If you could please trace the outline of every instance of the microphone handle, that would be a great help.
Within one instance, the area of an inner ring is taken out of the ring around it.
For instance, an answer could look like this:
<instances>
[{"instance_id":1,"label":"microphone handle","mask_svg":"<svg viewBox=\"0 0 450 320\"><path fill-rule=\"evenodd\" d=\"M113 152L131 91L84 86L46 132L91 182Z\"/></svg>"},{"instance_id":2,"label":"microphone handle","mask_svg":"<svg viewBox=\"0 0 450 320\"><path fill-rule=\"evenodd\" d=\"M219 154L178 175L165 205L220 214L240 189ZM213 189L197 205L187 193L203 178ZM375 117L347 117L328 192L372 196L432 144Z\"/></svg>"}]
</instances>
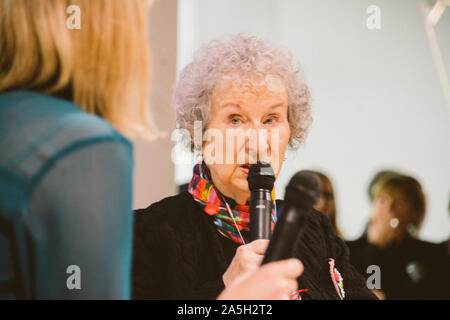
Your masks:
<instances>
[{"instance_id":1,"label":"microphone handle","mask_svg":"<svg viewBox=\"0 0 450 320\"><path fill-rule=\"evenodd\" d=\"M273 235L261 264L287 259L293 257L293 251L296 244L304 230L303 226L307 211L307 208L298 208L287 204L284 211L278 219L274 229Z\"/></svg>"},{"instance_id":2,"label":"microphone handle","mask_svg":"<svg viewBox=\"0 0 450 320\"><path fill-rule=\"evenodd\" d=\"M271 233L271 218L273 206L271 195L270 191L263 189L258 189L251 192L250 211L250 242L259 239L270 239Z\"/></svg>"}]
</instances>

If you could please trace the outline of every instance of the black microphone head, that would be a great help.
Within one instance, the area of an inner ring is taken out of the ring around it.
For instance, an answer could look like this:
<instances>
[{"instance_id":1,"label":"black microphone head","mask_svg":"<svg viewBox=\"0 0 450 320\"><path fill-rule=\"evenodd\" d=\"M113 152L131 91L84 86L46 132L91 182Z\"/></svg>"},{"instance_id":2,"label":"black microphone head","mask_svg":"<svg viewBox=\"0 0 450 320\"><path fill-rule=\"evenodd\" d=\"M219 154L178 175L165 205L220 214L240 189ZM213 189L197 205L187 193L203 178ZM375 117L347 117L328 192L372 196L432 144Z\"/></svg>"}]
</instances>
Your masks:
<instances>
[{"instance_id":1,"label":"black microphone head","mask_svg":"<svg viewBox=\"0 0 450 320\"><path fill-rule=\"evenodd\" d=\"M285 195L285 201L294 205L301 206L313 206L319 198L320 192L320 182L317 176L310 172L305 170L303 170L295 174L291 179L286 188Z\"/></svg>"},{"instance_id":2,"label":"black microphone head","mask_svg":"<svg viewBox=\"0 0 450 320\"><path fill-rule=\"evenodd\" d=\"M247 178L250 191L259 189L263 189L271 191L273 188L275 180L275 175L273 170L269 163L265 162L258 161L257 163L250 166L249 173Z\"/></svg>"}]
</instances>

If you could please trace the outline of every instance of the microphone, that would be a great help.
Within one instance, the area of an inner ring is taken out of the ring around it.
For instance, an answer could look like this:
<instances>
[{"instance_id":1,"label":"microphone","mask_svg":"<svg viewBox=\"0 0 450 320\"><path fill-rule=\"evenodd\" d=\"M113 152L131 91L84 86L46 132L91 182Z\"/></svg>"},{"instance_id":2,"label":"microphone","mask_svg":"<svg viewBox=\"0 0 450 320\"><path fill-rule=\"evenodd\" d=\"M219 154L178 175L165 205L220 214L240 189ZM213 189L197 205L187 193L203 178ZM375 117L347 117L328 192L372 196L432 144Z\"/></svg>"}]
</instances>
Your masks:
<instances>
[{"instance_id":1,"label":"microphone","mask_svg":"<svg viewBox=\"0 0 450 320\"><path fill-rule=\"evenodd\" d=\"M286 188L285 195L285 204L283 212L278 219L274 229L273 235L262 262L264 264L275 261L287 259L292 257L292 253L297 241L301 236L304 230L304 224L306 220L306 216L312 211L312 208L319 196L320 192L320 187L318 178L312 173L305 171L300 171L292 177Z\"/></svg>"},{"instance_id":2,"label":"microphone","mask_svg":"<svg viewBox=\"0 0 450 320\"><path fill-rule=\"evenodd\" d=\"M271 217L273 206L271 194L275 180L275 175L273 170L269 163L258 161L257 163L250 166L248 177L247 177L249 188L251 192L250 206L249 210L250 214L250 241L258 239L270 239L271 229Z\"/></svg>"}]
</instances>

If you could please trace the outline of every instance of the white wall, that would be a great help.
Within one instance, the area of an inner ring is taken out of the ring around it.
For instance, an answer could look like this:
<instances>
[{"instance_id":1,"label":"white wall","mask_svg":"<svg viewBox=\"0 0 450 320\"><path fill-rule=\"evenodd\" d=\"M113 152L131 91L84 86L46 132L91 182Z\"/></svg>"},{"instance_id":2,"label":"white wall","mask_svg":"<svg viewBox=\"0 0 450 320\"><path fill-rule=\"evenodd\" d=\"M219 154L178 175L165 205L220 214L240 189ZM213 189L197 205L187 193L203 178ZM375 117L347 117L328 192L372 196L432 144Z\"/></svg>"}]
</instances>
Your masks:
<instances>
[{"instance_id":1,"label":"white wall","mask_svg":"<svg viewBox=\"0 0 450 320\"><path fill-rule=\"evenodd\" d=\"M420 235L422 239L438 242L450 237L450 225L448 209L450 193L450 106L446 105L426 37L421 1L414 0L331 1L267 0L179 0L178 51L178 71L186 64L200 45L225 34L240 32L248 32L290 49L302 67L313 98L313 123L307 142L297 152L290 152L276 184L278 198L283 198L285 185L296 171L306 168L321 169L332 178L336 191L338 210L338 222L346 238L356 238L362 231L370 213L366 189L375 172L382 169L397 169L418 179L426 192L428 202L427 213ZM437 26L438 38L441 42L445 63L450 65L450 6ZM368 30L366 26L366 8L371 4L381 7L381 30ZM191 165L176 166L175 180L178 184L189 181L191 174Z\"/></svg>"},{"instance_id":2,"label":"white wall","mask_svg":"<svg viewBox=\"0 0 450 320\"><path fill-rule=\"evenodd\" d=\"M161 134L159 138L151 141L137 137L132 139L134 150L134 173L133 196L133 209L144 208L165 197L173 195L176 191L176 186L174 182L174 165L170 160L172 148L170 140L170 134L175 127L175 121L174 112L170 108L172 89L176 74L177 16L177 0L155 0L149 13L150 17L150 29L151 67L151 84L150 91L152 116Z\"/></svg>"}]
</instances>

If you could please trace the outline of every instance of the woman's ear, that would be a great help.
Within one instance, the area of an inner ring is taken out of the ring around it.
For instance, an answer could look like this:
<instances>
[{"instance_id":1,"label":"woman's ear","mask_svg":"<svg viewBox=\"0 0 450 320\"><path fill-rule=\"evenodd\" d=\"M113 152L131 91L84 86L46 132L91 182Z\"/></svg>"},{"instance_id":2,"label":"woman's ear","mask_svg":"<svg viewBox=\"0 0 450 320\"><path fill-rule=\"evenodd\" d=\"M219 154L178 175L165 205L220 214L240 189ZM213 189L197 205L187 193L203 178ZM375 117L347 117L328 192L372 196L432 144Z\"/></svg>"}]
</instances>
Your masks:
<instances>
[{"instance_id":1,"label":"woman's ear","mask_svg":"<svg viewBox=\"0 0 450 320\"><path fill-rule=\"evenodd\" d=\"M414 222L411 222L407 224L406 229L411 236L416 237L417 237L419 233L419 229Z\"/></svg>"}]
</instances>

